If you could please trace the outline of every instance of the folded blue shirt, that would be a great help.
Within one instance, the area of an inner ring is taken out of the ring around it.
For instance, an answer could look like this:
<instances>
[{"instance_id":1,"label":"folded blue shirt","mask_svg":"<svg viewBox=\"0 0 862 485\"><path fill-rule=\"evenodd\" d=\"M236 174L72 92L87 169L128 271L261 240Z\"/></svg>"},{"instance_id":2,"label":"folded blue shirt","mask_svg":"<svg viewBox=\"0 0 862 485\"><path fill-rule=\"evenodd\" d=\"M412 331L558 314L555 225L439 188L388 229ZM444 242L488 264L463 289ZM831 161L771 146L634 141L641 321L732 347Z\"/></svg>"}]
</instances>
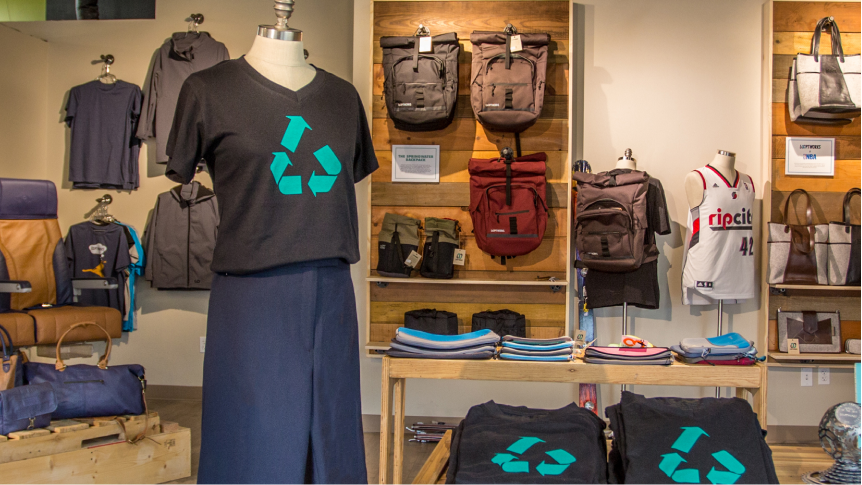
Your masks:
<instances>
[{"instance_id":1,"label":"folded blue shirt","mask_svg":"<svg viewBox=\"0 0 862 485\"><path fill-rule=\"evenodd\" d=\"M401 327L396 330L396 341L404 344L431 349L460 349L485 344L492 344L496 345L500 340L500 336L488 329L457 335L444 335L434 334Z\"/></svg>"},{"instance_id":2,"label":"folded blue shirt","mask_svg":"<svg viewBox=\"0 0 862 485\"><path fill-rule=\"evenodd\" d=\"M573 349L573 342L567 342L551 345L532 345L522 344L506 341L501 344L504 347L530 351L548 351L564 349Z\"/></svg>"},{"instance_id":3,"label":"folded blue shirt","mask_svg":"<svg viewBox=\"0 0 862 485\"><path fill-rule=\"evenodd\" d=\"M573 358L571 354L567 355L563 355L557 356L553 355L545 356L532 356L518 355L507 353L502 353L498 356L502 359L510 360L529 361L569 361Z\"/></svg>"},{"instance_id":4,"label":"folded blue shirt","mask_svg":"<svg viewBox=\"0 0 862 485\"><path fill-rule=\"evenodd\" d=\"M460 349L429 349L408 345L394 340L390 343L391 349L405 352L409 352L417 354L429 354L452 355L453 357L460 354L480 352L496 352L496 345L490 344L478 345Z\"/></svg>"}]
</instances>

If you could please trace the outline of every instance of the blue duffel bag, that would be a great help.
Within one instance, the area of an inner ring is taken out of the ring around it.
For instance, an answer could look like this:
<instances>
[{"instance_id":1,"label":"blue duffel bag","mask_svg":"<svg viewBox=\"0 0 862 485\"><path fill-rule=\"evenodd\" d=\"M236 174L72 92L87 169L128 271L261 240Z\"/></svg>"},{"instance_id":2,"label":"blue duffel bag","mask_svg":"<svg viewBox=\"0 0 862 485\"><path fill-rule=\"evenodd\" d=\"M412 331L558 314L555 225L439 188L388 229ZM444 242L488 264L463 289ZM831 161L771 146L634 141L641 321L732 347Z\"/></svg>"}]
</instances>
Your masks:
<instances>
[{"instance_id":1,"label":"blue duffel bag","mask_svg":"<svg viewBox=\"0 0 862 485\"><path fill-rule=\"evenodd\" d=\"M105 331L107 342L105 353L96 366L83 364L66 366L60 357L60 347L66 334L78 327L92 325L104 330L93 323L85 322L74 325L63 334L57 343L57 359L55 364L48 364L29 362L24 365L24 379L27 384L49 383L53 387L58 405L52 416L54 420L90 417L127 415L140 415L146 413L145 392L146 383L144 367L138 365L121 365L108 367L107 363L110 355L112 345L110 335Z\"/></svg>"}]
</instances>

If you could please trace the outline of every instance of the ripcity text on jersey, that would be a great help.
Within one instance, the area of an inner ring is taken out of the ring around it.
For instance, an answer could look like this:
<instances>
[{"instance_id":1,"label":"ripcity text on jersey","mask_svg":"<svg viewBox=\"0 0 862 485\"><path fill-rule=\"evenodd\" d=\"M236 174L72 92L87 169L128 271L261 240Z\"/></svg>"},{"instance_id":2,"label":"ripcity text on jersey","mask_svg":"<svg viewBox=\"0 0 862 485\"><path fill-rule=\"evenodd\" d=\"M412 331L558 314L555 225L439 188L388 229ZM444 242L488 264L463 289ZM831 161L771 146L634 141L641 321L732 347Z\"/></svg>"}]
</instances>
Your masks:
<instances>
[{"instance_id":1,"label":"ripcity text on jersey","mask_svg":"<svg viewBox=\"0 0 862 485\"><path fill-rule=\"evenodd\" d=\"M736 300L753 298L755 294L755 251L752 210L755 197L755 189L751 177L737 171L735 180L731 183L716 169L709 165L695 171L703 182L703 200L699 206L691 209L688 216L683 273L683 304L713 304L718 300Z\"/></svg>"}]
</instances>

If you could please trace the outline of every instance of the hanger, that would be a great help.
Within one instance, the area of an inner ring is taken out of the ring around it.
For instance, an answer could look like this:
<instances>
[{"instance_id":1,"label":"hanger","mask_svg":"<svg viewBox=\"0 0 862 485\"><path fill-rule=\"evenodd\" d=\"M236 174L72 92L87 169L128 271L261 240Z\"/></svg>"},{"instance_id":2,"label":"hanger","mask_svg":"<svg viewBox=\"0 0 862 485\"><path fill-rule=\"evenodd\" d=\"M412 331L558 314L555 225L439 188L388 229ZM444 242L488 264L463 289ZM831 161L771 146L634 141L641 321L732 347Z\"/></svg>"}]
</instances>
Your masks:
<instances>
[{"instance_id":1,"label":"hanger","mask_svg":"<svg viewBox=\"0 0 862 485\"><path fill-rule=\"evenodd\" d=\"M98 206L92 210L89 218L90 222L100 225L109 225L117 220L107 211L107 206L111 204L113 200L111 195L106 194L96 200Z\"/></svg>"},{"instance_id":2,"label":"hanger","mask_svg":"<svg viewBox=\"0 0 862 485\"><path fill-rule=\"evenodd\" d=\"M204 22L204 15L200 13L192 13L189 17L185 19L188 23L188 29L186 35L191 34L199 34L198 30L198 26Z\"/></svg>"},{"instance_id":3,"label":"hanger","mask_svg":"<svg viewBox=\"0 0 862 485\"><path fill-rule=\"evenodd\" d=\"M110 73L110 67L114 62L114 56L110 54L100 56L100 61L93 61L93 63L103 63L101 74L97 78L97 80L105 84L115 84L117 80L116 76Z\"/></svg>"}]
</instances>

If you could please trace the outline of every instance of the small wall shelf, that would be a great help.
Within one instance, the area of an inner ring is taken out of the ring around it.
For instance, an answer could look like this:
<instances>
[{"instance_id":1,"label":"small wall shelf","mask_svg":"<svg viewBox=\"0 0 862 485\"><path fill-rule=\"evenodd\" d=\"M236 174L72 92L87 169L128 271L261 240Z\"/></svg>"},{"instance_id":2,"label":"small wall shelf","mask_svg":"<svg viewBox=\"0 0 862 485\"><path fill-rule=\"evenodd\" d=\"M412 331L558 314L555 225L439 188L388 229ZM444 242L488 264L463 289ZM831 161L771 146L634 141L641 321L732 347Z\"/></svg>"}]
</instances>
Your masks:
<instances>
[{"instance_id":1,"label":"small wall shelf","mask_svg":"<svg viewBox=\"0 0 862 485\"><path fill-rule=\"evenodd\" d=\"M820 285L800 285L779 284L775 285L770 285L770 288L790 290L811 290L834 291L862 292L862 287L858 286L842 286Z\"/></svg>"}]
</instances>

